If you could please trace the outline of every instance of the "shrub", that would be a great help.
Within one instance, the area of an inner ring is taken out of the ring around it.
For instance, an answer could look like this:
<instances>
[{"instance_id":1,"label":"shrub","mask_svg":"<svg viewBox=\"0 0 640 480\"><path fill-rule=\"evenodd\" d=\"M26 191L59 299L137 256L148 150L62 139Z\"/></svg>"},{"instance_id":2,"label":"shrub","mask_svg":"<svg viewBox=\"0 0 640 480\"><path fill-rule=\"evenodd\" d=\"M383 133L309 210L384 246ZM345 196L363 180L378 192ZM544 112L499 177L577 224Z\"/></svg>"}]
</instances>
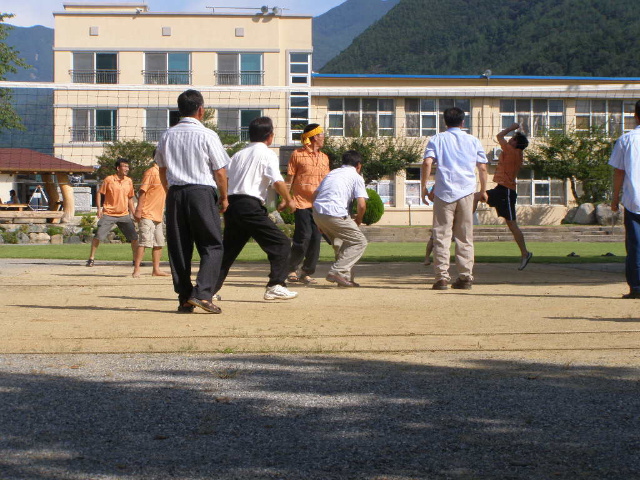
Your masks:
<instances>
[{"instance_id":1,"label":"shrub","mask_svg":"<svg viewBox=\"0 0 640 480\"><path fill-rule=\"evenodd\" d=\"M1 234L6 244L18 244L18 236L16 231L8 232L10 231L2 231Z\"/></svg>"},{"instance_id":2,"label":"shrub","mask_svg":"<svg viewBox=\"0 0 640 480\"><path fill-rule=\"evenodd\" d=\"M380 197L376 191L371 189L366 189L367 193L369 197L366 201L366 210L363 219L363 223L366 225L371 225L378 222L381 218L384 212L384 205ZM357 202L354 200L352 207L352 211L355 215L357 211Z\"/></svg>"},{"instance_id":3,"label":"shrub","mask_svg":"<svg viewBox=\"0 0 640 480\"><path fill-rule=\"evenodd\" d=\"M46 233L50 236L63 234L63 229L64 228L60 227L50 226L52 227L48 227Z\"/></svg>"},{"instance_id":4,"label":"shrub","mask_svg":"<svg viewBox=\"0 0 640 480\"><path fill-rule=\"evenodd\" d=\"M92 234L94 228L96 216L91 213L87 213L82 215L79 224L82 229L82 234L87 236Z\"/></svg>"},{"instance_id":5,"label":"shrub","mask_svg":"<svg viewBox=\"0 0 640 480\"><path fill-rule=\"evenodd\" d=\"M290 224L280 224L282 225L278 225L278 227L288 238L292 238L294 233L295 227L294 225Z\"/></svg>"},{"instance_id":6,"label":"shrub","mask_svg":"<svg viewBox=\"0 0 640 480\"><path fill-rule=\"evenodd\" d=\"M127 241L126 237L123 232L122 232L118 226L117 225L113 231L116 236L121 242L122 243L127 243Z\"/></svg>"}]
</instances>

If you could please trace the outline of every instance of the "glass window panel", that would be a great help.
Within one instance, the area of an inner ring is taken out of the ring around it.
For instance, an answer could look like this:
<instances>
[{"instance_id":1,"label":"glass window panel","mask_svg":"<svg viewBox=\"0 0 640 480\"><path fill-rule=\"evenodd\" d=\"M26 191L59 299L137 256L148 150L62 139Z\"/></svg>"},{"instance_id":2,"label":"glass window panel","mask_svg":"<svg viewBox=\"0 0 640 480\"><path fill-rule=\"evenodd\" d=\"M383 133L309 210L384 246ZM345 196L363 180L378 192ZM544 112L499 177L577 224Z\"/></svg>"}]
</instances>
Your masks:
<instances>
[{"instance_id":1,"label":"glass window panel","mask_svg":"<svg viewBox=\"0 0 640 480\"><path fill-rule=\"evenodd\" d=\"M502 129L505 129L512 125L515 121L515 116L511 115L503 115L502 118Z\"/></svg>"},{"instance_id":2,"label":"glass window panel","mask_svg":"<svg viewBox=\"0 0 640 480\"><path fill-rule=\"evenodd\" d=\"M420 103L419 99L405 99L405 111L408 112L419 112L420 110Z\"/></svg>"},{"instance_id":3,"label":"glass window panel","mask_svg":"<svg viewBox=\"0 0 640 480\"><path fill-rule=\"evenodd\" d=\"M421 177L421 171L420 167L410 167L406 169L406 180L410 180L419 181Z\"/></svg>"},{"instance_id":4,"label":"glass window panel","mask_svg":"<svg viewBox=\"0 0 640 480\"><path fill-rule=\"evenodd\" d=\"M432 136L436 134L437 132L435 128L433 129L424 129L423 127L422 132L422 136Z\"/></svg>"},{"instance_id":5,"label":"glass window panel","mask_svg":"<svg viewBox=\"0 0 640 480\"><path fill-rule=\"evenodd\" d=\"M422 126L423 128L434 129L436 128L436 116L434 115L422 115Z\"/></svg>"},{"instance_id":6,"label":"glass window panel","mask_svg":"<svg viewBox=\"0 0 640 480\"><path fill-rule=\"evenodd\" d=\"M357 98L345 98L344 101L344 105L345 111L352 112L359 112L360 110L360 100Z\"/></svg>"},{"instance_id":7,"label":"glass window panel","mask_svg":"<svg viewBox=\"0 0 640 480\"><path fill-rule=\"evenodd\" d=\"M439 99L439 111L442 112L445 110L454 106L454 100L452 99Z\"/></svg>"},{"instance_id":8,"label":"glass window panel","mask_svg":"<svg viewBox=\"0 0 640 480\"><path fill-rule=\"evenodd\" d=\"M145 56L145 70L150 71L166 71L167 67L167 57L165 53L147 53Z\"/></svg>"},{"instance_id":9,"label":"glass window panel","mask_svg":"<svg viewBox=\"0 0 640 480\"><path fill-rule=\"evenodd\" d=\"M592 116L592 122L593 127L602 128L606 126L607 120L607 116L604 114L595 114L593 115Z\"/></svg>"},{"instance_id":10,"label":"glass window panel","mask_svg":"<svg viewBox=\"0 0 640 480\"><path fill-rule=\"evenodd\" d=\"M606 100L592 100L591 103L591 109L593 113L605 113L606 111Z\"/></svg>"},{"instance_id":11,"label":"glass window panel","mask_svg":"<svg viewBox=\"0 0 640 480\"><path fill-rule=\"evenodd\" d=\"M291 63L290 68L291 73L303 74L307 74L309 72L309 68L307 64L292 64Z\"/></svg>"},{"instance_id":12,"label":"glass window panel","mask_svg":"<svg viewBox=\"0 0 640 480\"><path fill-rule=\"evenodd\" d=\"M328 111L342 111L343 109L343 99L341 98L329 98L328 101Z\"/></svg>"},{"instance_id":13,"label":"glass window panel","mask_svg":"<svg viewBox=\"0 0 640 480\"><path fill-rule=\"evenodd\" d=\"M394 100L392 99L380 99L378 103L379 111L392 112L394 111Z\"/></svg>"},{"instance_id":14,"label":"glass window panel","mask_svg":"<svg viewBox=\"0 0 640 480\"><path fill-rule=\"evenodd\" d=\"M549 128L552 130L559 130L563 129L564 117L562 116L550 116L549 119Z\"/></svg>"},{"instance_id":15,"label":"glass window panel","mask_svg":"<svg viewBox=\"0 0 640 480\"><path fill-rule=\"evenodd\" d=\"M262 114L261 110L241 110L240 114L240 118L241 124L239 125L243 128L248 128L251 121L261 116Z\"/></svg>"},{"instance_id":16,"label":"glass window panel","mask_svg":"<svg viewBox=\"0 0 640 480\"><path fill-rule=\"evenodd\" d=\"M624 104L624 111L625 113L634 114L635 112L635 102L631 101L625 101Z\"/></svg>"},{"instance_id":17,"label":"glass window panel","mask_svg":"<svg viewBox=\"0 0 640 480\"><path fill-rule=\"evenodd\" d=\"M380 124L380 128L393 128L394 126L394 116L392 115L380 115L379 120Z\"/></svg>"},{"instance_id":18,"label":"glass window panel","mask_svg":"<svg viewBox=\"0 0 640 480\"><path fill-rule=\"evenodd\" d=\"M564 196L564 182L560 180L552 180L551 182L550 195L553 197L563 198Z\"/></svg>"},{"instance_id":19,"label":"glass window panel","mask_svg":"<svg viewBox=\"0 0 640 480\"><path fill-rule=\"evenodd\" d=\"M581 100L576 100L576 113L579 114L589 114L590 112L590 100L589 100L579 99Z\"/></svg>"},{"instance_id":20,"label":"glass window panel","mask_svg":"<svg viewBox=\"0 0 640 480\"><path fill-rule=\"evenodd\" d=\"M291 78L291 82L294 84L307 84L308 82L308 77L305 77L295 76Z\"/></svg>"},{"instance_id":21,"label":"glass window panel","mask_svg":"<svg viewBox=\"0 0 640 480\"><path fill-rule=\"evenodd\" d=\"M609 100L608 105L609 109L609 113L621 113L622 111L622 101L619 101Z\"/></svg>"},{"instance_id":22,"label":"glass window panel","mask_svg":"<svg viewBox=\"0 0 640 480\"><path fill-rule=\"evenodd\" d=\"M500 100L500 112L503 113L511 113L515 111L515 101L511 99L504 99Z\"/></svg>"},{"instance_id":23,"label":"glass window panel","mask_svg":"<svg viewBox=\"0 0 640 480\"><path fill-rule=\"evenodd\" d=\"M260 72L262 69L262 54L241 54L241 71L246 72Z\"/></svg>"},{"instance_id":24,"label":"glass window panel","mask_svg":"<svg viewBox=\"0 0 640 480\"><path fill-rule=\"evenodd\" d=\"M148 109L146 112L146 128L151 129L167 129L167 110L163 109Z\"/></svg>"},{"instance_id":25,"label":"glass window panel","mask_svg":"<svg viewBox=\"0 0 640 480\"><path fill-rule=\"evenodd\" d=\"M436 112L436 100L434 99L422 99L421 102L421 111L424 112Z\"/></svg>"},{"instance_id":26,"label":"glass window panel","mask_svg":"<svg viewBox=\"0 0 640 480\"><path fill-rule=\"evenodd\" d=\"M470 100L468 99L456 99L455 102L455 106L461 109L465 112L470 112Z\"/></svg>"},{"instance_id":27,"label":"glass window panel","mask_svg":"<svg viewBox=\"0 0 640 480\"><path fill-rule=\"evenodd\" d=\"M305 107L309 106L309 101L308 97L291 97L291 106L294 107Z\"/></svg>"},{"instance_id":28,"label":"glass window panel","mask_svg":"<svg viewBox=\"0 0 640 480\"><path fill-rule=\"evenodd\" d=\"M617 114L615 115L611 115L609 118L609 133L612 134L620 134L622 131L622 116L621 114Z\"/></svg>"},{"instance_id":29,"label":"glass window panel","mask_svg":"<svg viewBox=\"0 0 640 480\"><path fill-rule=\"evenodd\" d=\"M73 53L74 70L79 70L94 71L94 53Z\"/></svg>"},{"instance_id":30,"label":"glass window panel","mask_svg":"<svg viewBox=\"0 0 640 480\"><path fill-rule=\"evenodd\" d=\"M116 120L116 110L96 110L96 127L111 127L115 126Z\"/></svg>"},{"instance_id":31,"label":"glass window panel","mask_svg":"<svg viewBox=\"0 0 640 480\"><path fill-rule=\"evenodd\" d=\"M533 118L534 125L533 126L533 136L541 136L545 134L547 129L546 122L546 115L534 115Z\"/></svg>"},{"instance_id":32,"label":"glass window panel","mask_svg":"<svg viewBox=\"0 0 640 480\"><path fill-rule=\"evenodd\" d=\"M237 131L239 127L239 111L236 109L217 109L217 125L220 130L227 131Z\"/></svg>"},{"instance_id":33,"label":"glass window panel","mask_svg":"<svg viewBox=\"0 0 640 480\"><path fill-rule=\"evenodd\" d=\"M308 118L308 109L306 108L292 108L291 111L291 118Z\"/></svg>"},{"instance_id":34,"label":"glass window panel","mask_svg":"<svg viewBox=\"0 0 640 480\"><path fill-rule=\"evenodd\" d=\"M96 56L96 69L105 70L117 70L117 54L113 53L97 53Z\"/></svg>"},{"instance_id":35,"label":"glass window panel","mask_svg":"<svg viewBox=\"0 0 640 480\"><path fill-rule=\"evenodd\" d=\"M345 136L350 137L355 137L360 135L360 118L359 113L346 113L345 116Z\"/></svg>"},{"instance_id":36,"label":"glass window panel","mask_svg":"<svg viewBox=\"0 0 640 480\"><path fill-rule=\"evenodd\" d=\"M626 116L625 115L624 122L624 126L625 130L630 130L634 129L636 125L636 121L634 117Z\"/></svg>"},{"instance_id":37,"label":"glass window panel","mask_svg":"<svg viewBox=\"0 0 640 480\"><path fill-rule=\"evenodd\" d=\"M90 126L89 119L90 110L86 109L73 109L73 119L74 125L73 123L74 128L87 128Z\"/></svg>"},{"instance_id":38,"label":"glass window panel","mask_svg":"<svg viewBox=\"0 0 640 480\"><path fill-rule=\"evenodd\" d=\"M309 61L309 54L307 53L291 53L290 57L290 61L293 62L297 62L308 63Z\"/></svg>"},{"instance_id":39,"label":"glass window panel","mask_svg":"<svg viewBox=\"0 0 640 480\"><path fill-rule=\"evenodd\" d=\"M517 100L516 101L516 111L519 112L525 113L530 112L531 105L531 101L528 99L519 99Z\"/></svg>"},{"instance_id":40,"label":"glass window panel","mask_svg":"<svg viewBox=\"0 0 640 480\"><path fill-rule=\"evenodd\" d=\"M168 71L177 71L184 72L189 70L189 53L168 53Z\"/></svg>"},{"instance_id":41,"label":"glass window panel","mask_svg":"<svg viewBox=\"0 0 640 480\"><path fill-rule=\"evenodd\" d=\"M420 119L419 115L413 114L408 114L410 115L406 115L406 124L407 128L420 128Z\"/></svg>"},{"instance_id":42,"label":"glass window panel","mask_svg":"<svg viewBox=\"0 0 640 480\"><path fill-rule=\"evenodd\" d=\"M378 100L374 98L364 98L362 101L362 110L366 112L377 112L378 110Z\"/></svg>"},{"instance_id":43,"label":"glass window panel","mask_svg":"<svg viewBox=\"0 0 640 480\"><path fill-rule=\"evenodd\" d=\"M304 120L300 119L301 120L292 120L290 124L291 126L291 130L304 130L304 129L308 124L308 120Z\"/></svg>"},{"instance_id":44,"label":"glass window panel","mask_svg":"<svg viewBox=\"0 0 640 480\"><path fill-rule=\"evenodd\" d=\"M175 110L170 110L169 113L169 127L171 127L175 125L180 122L181 117L179 111Z\"/></svg>"},{"instance_id":45,"label":"glass window panel","mask_svg":"<svg viewBox=\"0 0 640 480\"><path fill-rule=\"evenodd\" d=\"M534 113L538 113L538 114L547 112L547 100L543 99L534 99L533 102L533 109Z\"/></svg>"},{"instance_id":46,"label":"glass window panel","mask_svg":"<svg viewBox=\"0 0 640 480\"><path fill-rule=\"evenodd\" d=\"M550 192L550 187L549 183L535 183L535 196L548 196Z\"/></svg>"},{"instance_id":47,"label":"glass window panel","mask_svg":"<svg viewBox=\"0 0 640 480\"><path fill-rule=\"evenodd\" d=\"M218 54L218 69L220 72L235 73L239 71L239 60L237 54Z\"/></svg>"},{"instance_id":48,"label":"glass window panel","mask_svg":"<svg viewBox=\"0 0 640 480\"><path fill-rule=\"evenodd\" d=\"M329 115L329 127L332 128L343 128L344 124L344 120L342 115L338 115L332 114L334 115Z\"/></svg>"},{"instance_id":49,"label":"glass window panel","mask_svg":"<svg viewBox=\"0 0 640 480\"><path fill-rule=\"evenodd\" d=\"M530 133L530 115L526 114L518 114L517 117L517 121L521 126L522 131L527 135Z\"/></svg>"},{"instance_id":50,"label":"glass window panel","mask_svg":"<svg viewBox=\"0 0 640 480\"><path fill-rule=\"evenodd\" d=\"M587 116L577 116L576 119L576 129L583 130L588 130L590 127L590 118Z\"/></svg>"},{"instance_id":51,"label":"glass window panel","mask_svg":"<svg viewBox=\"0 0 640 480\"><path fill-rule=\"evenodd\" d=\"M564 111L564 104L563 100L549 100L548 103L549 112L558 113L563 113Z\"/></svg>"},{"instance_id":52,"label":"glass window panel","mask_svg":"<svg viewBox=\"0 0 640 480\"><path fill-rule=\"evenodd\" d=\"M439 118L439 132L443 132L447 130L447 127L444 121L443 115L440 115Z\"/></svg>"},{"instance_id":53,"label":"glass window panel","mask_svg":"<svg viewBox=\"0 0 640 480\"><path fill-rule=\"evenodd\" d=\"M377 115L373 114L363 114L362 123L362 135L368 137L377 136Z\"/></svg>"}]
</instances>

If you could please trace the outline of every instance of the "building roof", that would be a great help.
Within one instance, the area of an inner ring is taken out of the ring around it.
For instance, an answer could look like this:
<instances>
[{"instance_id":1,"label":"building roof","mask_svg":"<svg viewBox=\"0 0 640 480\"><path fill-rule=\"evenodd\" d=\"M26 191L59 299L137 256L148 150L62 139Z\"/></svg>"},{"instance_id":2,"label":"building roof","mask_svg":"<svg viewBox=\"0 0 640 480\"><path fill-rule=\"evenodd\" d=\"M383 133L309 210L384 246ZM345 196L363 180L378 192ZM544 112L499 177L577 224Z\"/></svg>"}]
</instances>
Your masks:
<instances>
[{"instance_id":1,"label":"building roof","mask_svg":"<svg viewBox=\"0 0 640 480\"><path fill-rule=\"evenodd\" d=\"M23 173L27 174L50 173L89 173L94 171L94 167L81 165L54 157L54 156L41 153L34 150L23 148L0 148L0 173Z\"/></svg>"}]
</instances>

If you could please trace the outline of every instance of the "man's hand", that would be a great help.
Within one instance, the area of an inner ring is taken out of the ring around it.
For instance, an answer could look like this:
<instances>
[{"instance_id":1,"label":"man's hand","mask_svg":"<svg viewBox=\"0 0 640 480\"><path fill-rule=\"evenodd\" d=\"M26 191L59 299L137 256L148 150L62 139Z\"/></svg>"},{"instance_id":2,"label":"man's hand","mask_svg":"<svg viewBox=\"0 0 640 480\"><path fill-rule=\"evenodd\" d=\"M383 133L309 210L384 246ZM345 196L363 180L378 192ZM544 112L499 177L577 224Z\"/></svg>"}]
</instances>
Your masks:
<instances>
[{"instance_id":1,"label":"man's hand","mask_svg":"<svg viewBox=\"0 0 640 480\"><path fill-rule=\"evenodd\" d=\"M97 210L97 215L96 215L99 220L101 218L103 214L102 211L102 207L99 207Z\"/></svg>"},{"instance_id":2,"label":"man's hand","mask_svg":"<svg viewBox=\"0 0 640 480\"><path fill-rule=\"evenodd\" d=\"M612 212L617 213L619 210L619 198L614 196L611 202L611 208Z\"/></svg>"},{"instance_id":3,"label":"man's hand","mask_svg":"<svg viewBox=\"0 0 640 480\"><path fill-rule=\"evenodd\" d=\"M428 194L427 199L428 197L429 202L433 203L433 202L435 198L435 189L432 189Z\"/></svg>"},{"instance_id":4,"label":"man's hand","mask_svg":"<svg viewBox=\"0 0 640 480\"><path fill-rule=\"evenodd\" d=\"M520 124L516 122L509 127L510 132L516 130L520 128Z\"/></svg>"},{"instance_id":5,"label":"man's hand","mask_svg":"<svg viewBox=\"0 0 640 480\"><path fill-rule=\"evenodd\" d=\"M294 213L297 209L296 203L294 199L290 199L288 202L284 202L290 213Z\"/></svg>"},{"instance_id":6,"label":"man's hand","mask_svg":"<svg viewBox=\"0 0 640 480\"><path fill-rule=\"evenodd\" d=\"M488 195L486 191L487 190L482 190L478 192L479 201L486 203L488 200Z\"/></svg>"},{"instance_id":7,"label":"man's hand","mask_svg":"<svg viewBox=\"0 0 640 480\"><path fill-rule=\"evenodd\" d=\"M219 212L221 213L225 213L229 205L228 197L220 197L219 202Z\"/></svg>"},{"instance_id":8,"label":"man's hand","mask_svg":"<svg viewBox=\"0 0 640 480\"><path fill-rule=\"evenodd\" d=\"M141 214L142 212L137 209L136 210L133 215L133 217L134 221L139 223L141 220L142 219Z\"/></svg>"},{"instance_id":9,"label":"man's hand","mask_svg":"<svg viewBox=\"0 0 640 480\"><path fill-rule=\"evenodd\" d=\"M430 193L428 190L429 189L425 186L422 190L422 200L424 204L428 203L428 201Z\"/></svg>"}]
</instances>

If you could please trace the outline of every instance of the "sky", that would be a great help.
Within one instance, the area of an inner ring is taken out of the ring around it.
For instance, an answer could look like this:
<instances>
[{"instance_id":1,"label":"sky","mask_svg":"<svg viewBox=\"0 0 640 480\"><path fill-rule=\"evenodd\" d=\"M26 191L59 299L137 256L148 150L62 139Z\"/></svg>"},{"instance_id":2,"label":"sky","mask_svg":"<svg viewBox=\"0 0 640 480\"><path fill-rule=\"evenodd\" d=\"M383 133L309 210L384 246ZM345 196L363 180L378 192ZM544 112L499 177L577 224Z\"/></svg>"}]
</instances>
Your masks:
<instances>
[{"instance_id":1,"label":"sky","mask_svg":"<svg viewBox=\"0 0 640 480\"><path fill-rule=\"evenodd\" d=\"M122 1L114 0L113 3L145 3L149 6L149 10L155 12L211 12L206 6L221 7L256 7L256 12L265 4L271 8L275 6L285 9L284 14L305 14L317 16L344 2L346 0L277 0L273 3L266 3L262 0L145 0L130 0ZM0 8L2 12L16 14L13 18L6 20L9 24L26 27L36 25L41 25L53 28L53 12L63 11L63 0L2 0ZM106 3L110 0L103 0L95 2L91 0L85 0L86 3ZM79 0L74 0L67 3L79 3ZM219 10L224 13L229 10Z\"/></svg>"}]
</instances>

